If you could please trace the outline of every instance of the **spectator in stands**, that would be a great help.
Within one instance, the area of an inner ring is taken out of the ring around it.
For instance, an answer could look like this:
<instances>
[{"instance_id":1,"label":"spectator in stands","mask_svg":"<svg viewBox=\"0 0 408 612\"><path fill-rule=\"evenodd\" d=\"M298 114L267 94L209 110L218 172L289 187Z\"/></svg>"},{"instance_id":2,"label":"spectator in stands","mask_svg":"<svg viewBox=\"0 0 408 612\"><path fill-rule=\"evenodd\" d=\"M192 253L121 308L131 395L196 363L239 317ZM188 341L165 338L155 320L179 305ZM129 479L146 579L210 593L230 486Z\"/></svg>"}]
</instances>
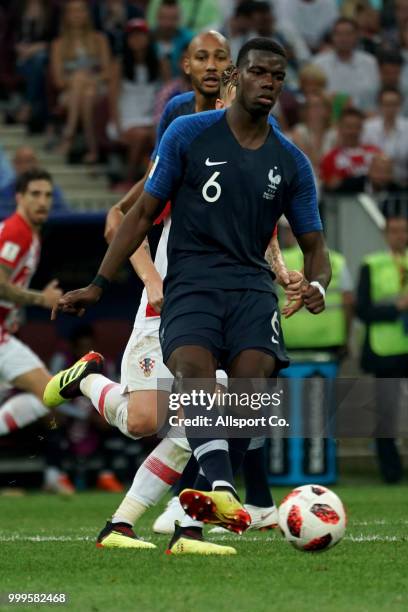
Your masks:
<instances>
[{"instance_id":1,"label":"spectator in stands","mask_svg":"<svg viewBox=\"0 0 408 612\"><path fill-rule=\"evenodd\" d=\"M87 148L87 152L84 158L84 163L95 163L98 158L97 141L94 122L94 111L97 98L105 92L110 73L110 55L109 46L105 35L96 31L93 27L87 4L82 0L70 0L65 6L63 16L60 36L53 43L51 51L51 63L53 82L59 93L59 102L66 110L67 116L63 134L63 142L61 148L63 154L69 154L79 124L82 124Z\"/></svg>"},{"instance_id":2,"label":"spectator in stands","mask_svg":"<svg viewBox=\"0 0 408 612\"><path fill-rule=\"evenodd\" d=\"M126 27L126 38L125 49L123 57L113 64L112 77L110 84L110 108L111 120L108 126L108 136L124 144L128 150L126 185L122 186L126 191L135 179L143 175L146 169L142 167L143 160L154 144L155 135L153 113L155 96L159 86L160 68L159 60L154 42L148 32L147 22L139 19L129 21Z\"/></svg>"},{"instance_id":3,"label":"spectator in stands","mask_svg":"<svg viewBox=\"0 0 408 612\"><path fill-rule=\"evenodd\" d=\"M17 4L14 15L11 19L14 34L17 72L23 77L25 84L25 101L18 114L17 119L25 124L31 121L31 125L38 128L44 126L47 118L46 91L46 68L48 60L49 44L56 34L56 27L58 22L56 6L52 1L44 0L20 0Z\"/></svg>"},{"instance_id":4,"label":"spectator in stands","mask_svg":"<svg viewBox=\"0 0 408 612\"><path fill-rule=\"evenodd\" d=\"M93 19L97 29L105 33L108 38L113 56L118 56L122 54L124 50L125 40L125 26L128 21L137 18L143 18L143 11L128 0L100 0L93 3L92 8Z\"/></svg>"},{"instance_id":5,"label":"spectator in stands","mask_svg":"<svg viewBox=\"0 0 408 612\"><path fill-rule=\"evenodd\" d=\"M13 162L14 169L12 177L7 185L0 189L0 214L3 218L14 211L16 204L15 200L16 186L16 182L17 178L26 172L40 167L39 161L33 149L27 146L23 146L16 150ZM69 212L69 207L62 191L56 184L53 184L53 200L50 217L58 213Z\"/></svg>"},{"instance_id":6,"label":"spectator in stands","mask_svg":"<svg viewBox=\"0 0 408 612\"><path fill-rule=\"evenodd\" d=\"M361 6L357 12L355 18L359 27L359 48L377 57L382 42L381 33L380 11L373 9L368 2L366 6Z\"/></svg>"},{"instance_id":7,"label":"spectator in stands","mask_svg":"<svg viewBox=\"0 0 408 612\"><path fill-rule=\"evenodd\" d=\"M339 144L324 156L321 163L321 178L325 189L331 191L360 191L361 177L366 176L373 156L381 151L376 147L371 145L363 144L361 139L364 119L363 113L357 109L350 108L344 110L339 121L338 130Z\"/></svg>"},{"instance_id":8,"label":"spectator in stands","mask_svg":"<svg viewBox=\"0 0 408 612\"><path fill-rule=\"evenodd\" d=\"M401 35L406 23L408 20L408 0L394 0L394 6L395 24L390 28L384 32L384 36L385 42L388 48L393 48L398 50L401 40Z\"/></svg>"},{"instance_id":9,"label":"spectator in stands","mask_svg":"<svg viewBox=\"0 0 408 612\"><path fill-rule=\"evenodd\" d=\"M365 121L363 131L362 142L376 146L389 156L393 162L394 168L394 180L402 187L408 186L408 119L400 116L402 101L402 97L399 89L387 88L381 91L379 99L379 116L370 118Z\"/></svg>"},{"instance_id":10,"label":"spectator in stands","mask_svg":"<svg viewBox=\"0 0 408 612\"><path fill-rule=\"evenodd\" d=\"M388 51L382 50L378 56L378 61L381 85L381 89L388 88L395 88L399 89L401 84L401 74L403 63L402 55L397 51Z\"/></svg>"},{"instance_id":11,"label":"spectator in stands","mask_svg":"<svg viewBox=\"0 0 408 612\"><path fill-rule=\"evenodd\" d=\"M358 190L372 196L382 210L389 199L399 195L402 191L401 186L396 183L394 179L394 168L392 159L383 153L374 154L369 167L367 177L361 177L361 185ZM358 187L358 181L356 178L356 187Z\"/></svg>"},{"instance_id":12,"label":"spectator in stands","mask_svg":"<svg viewBox=\"0 0 408 612\"><path fill-rule=\"evenodd\" d=\"M322 43L324 38L330 31L338 15L338 9L336 0L276 0L275 5L279 24L289 23L294 28L299 36L303 38L306 43L313 52L318 51Z\"/></svg>"},{"instance_id":13,"label":"spectator in stands","mask_svg":"<svg viewBox=\"0 0 408 612\"><path fill-rule=\"evenodd\" d=\"M295 126L292 132L292 139L294 143L302 149L309 158L312 163L316 177L319 177L321 158L333 148L336 142L337 136L336 130L331 127L331 101L327 96L321 93L307 95L305 101L303 109L303 121Z\"/></svg>"},{"instance_id":14,"label":"spectator in stands","mask_svg":"<svg viewBox=\"0 0 408 612\"><path fill-rule=\"evenodd\" d=\"M177 0L174 3L178 4L180 8L180 25L194 32L195 33L212 29L220 30L226 19L226 10L230 9L231 4L230 0L200 0L196 1L188 0ZM147 10L147 18L150 28L154 29L158 25L160 5L164 4L163 0L149 0Z\"/></svg>"},{"instance_id":15,"label":"spectator in stands","mask_svg":"<svg viewBox=\"0 0 408 612\"><path fill-rule=\"evenodd\" d=\"M181 26L181 11L176 0L162 0L157 10L157 25L154 30L154 37L156 42L158 54L162 65L162 72L164 80L169 80L173 77L180 76L180 58L187 44L191 41L193 34L191 30Z\"/></svg>"},{"instance_id":16,"label":"spectator in stands","mask_svg":"<svg viewBox=\"0 0 408 612\"><path fill-rule=\"evenodd\" d=\"M236 7L227 23L226 31L230 44L232 58L235 62L239 51L243 44L253 36L252 29L252 11L254 2L251 0L245 0L236 4Z\"/></svg>"},{"instance_id":17,"label":"spectator in stands","mask_svg":"<svg viewBox=\"0 0 408 612\"><path fill-rule=\"evenodd\" d=\"M384 480L389 483L398 482L402 477L402 466L395 440L396 414L401 389L398 378L406 378L408 373L408 221L405 217L387 217L385 234L388 250L371 254L363 261L360 273L357 298L357 315L365 323L366 331L361 360L363 369L377 377L377 434L376 447L381 473Z\"/></svg>"},{"instance_id":18,"label":"spectator in stands","mask_svg":"<svg viewBox=\"0 0 408 612\"><path fill-rule=\"evenodd\" d=\"M379 73L377 63L374 57L367 53L357 49L358 41L358 27L355 21L343 17L338 19L333 29L332 38L333 49L319 54L314 58L314 63L324 71L327 77L329 93L338 93L350 95L355 106L364 112L371 112L375 110L377 97L379 89Z\"/></svg>"}]
</instances>

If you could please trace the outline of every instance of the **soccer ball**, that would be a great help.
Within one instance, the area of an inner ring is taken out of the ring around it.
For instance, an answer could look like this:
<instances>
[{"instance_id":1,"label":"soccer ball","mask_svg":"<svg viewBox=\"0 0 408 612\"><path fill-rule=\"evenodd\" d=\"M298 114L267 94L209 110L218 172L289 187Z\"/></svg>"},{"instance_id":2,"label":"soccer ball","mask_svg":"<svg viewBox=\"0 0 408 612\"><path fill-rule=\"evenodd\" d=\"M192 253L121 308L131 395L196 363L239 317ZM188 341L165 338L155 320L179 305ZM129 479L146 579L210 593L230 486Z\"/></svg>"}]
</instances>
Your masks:
<instances>
[{"instance_id":1,"label":"soccer ball","mask_svg":"<svg viewBox=\"0 0 408 612\"><path fill-rule=\"evenodd\" d=\"M340 541L344 534L346 526L346 514L342 503L338 496L330 490L320 485L310 484L296 488L284 498L279 508L279 526L284 537L296 548L303 551L321 551L332 547Z\"/></svg>"}]
</instances>

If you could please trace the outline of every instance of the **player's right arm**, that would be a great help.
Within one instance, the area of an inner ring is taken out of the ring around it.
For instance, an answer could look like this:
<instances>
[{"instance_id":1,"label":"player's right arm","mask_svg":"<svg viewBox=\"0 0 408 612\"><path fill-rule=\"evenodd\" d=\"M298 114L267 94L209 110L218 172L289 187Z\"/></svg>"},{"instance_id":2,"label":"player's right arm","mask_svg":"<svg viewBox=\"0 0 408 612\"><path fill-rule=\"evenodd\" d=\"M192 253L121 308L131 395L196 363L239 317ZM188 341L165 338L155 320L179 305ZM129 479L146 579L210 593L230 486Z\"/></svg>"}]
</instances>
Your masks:
<instances>
[{"instance_id":1,"label":"player's right arm","mask_svg":"<svg viewBox=\"0 0 408 612\"><path fill-rule=\"evenodd\" d=\"M137 201L143 192L144 186L149 176L153 165L153 161L151 161L143 178L138 181L125 195L125 196L109 210L106 219L104 236L109 245L123 218L123 217ZM175 100L171 99L166 105L159 123L157 130L155 147L150 160L154 160L157 154L160 142L166 130L169 126L173 117L172 112Z\"/></svg>"},{"instance_id":2,"label":"player's right arm","mask_svg":"<svg viewBox=\"0 0 408 612\"><path fill-rule=\"evenodd\" d=\"M130 261L137 274L142 281L146 290L148 302L154 309L158 313L160 313L163 301L163 281L155 266L151 256L148 239L146 237L142 243L142 244L132 256L131 255Z\"/></svg>"},{"instance_id":3,"label":"player's right arm","mask_svg":"<svg viewBox=\"0 0 408 612\"><path fill-rule=\"evenodd\" d=\"M113 278L120 267L140 246L168 199L170 199L182 175L184 163L184 153L186 145L186 139L183 120L189 118L180 118L173 122L163 137L156 159L142 195L125 216L111 243L94 280L87 287L67 293L60 299L57 307L53 309L52 318L55 318L58 310L68 314L81 316L87 307L99 301L106 286Z\"/></svg>"},{"instance_id":4,"label":"player's right arm","mask_svg":"<svg viewBox=\"0 0 408 612\"><path fill-rule=\"evenodd\" d=\"M51 309L55 306L63 292L58 288L58 280L51 281L42 291L37 291L12 284L9 279L13 269L0 263L0 299L21 306L26 306L33 305Z\"/></svg>"}]
</instances>

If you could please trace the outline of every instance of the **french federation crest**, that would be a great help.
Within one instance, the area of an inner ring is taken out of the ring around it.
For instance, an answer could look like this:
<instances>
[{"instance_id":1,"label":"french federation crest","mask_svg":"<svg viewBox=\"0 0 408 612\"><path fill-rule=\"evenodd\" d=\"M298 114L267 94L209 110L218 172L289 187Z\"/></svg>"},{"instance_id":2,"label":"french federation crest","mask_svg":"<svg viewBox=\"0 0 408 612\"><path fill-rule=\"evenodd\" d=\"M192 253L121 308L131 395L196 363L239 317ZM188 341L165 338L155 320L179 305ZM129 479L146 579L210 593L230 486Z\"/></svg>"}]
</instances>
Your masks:
<instances>
[{"instance_id":1,"label":"french federation crest","mask_svg":"<svg viewBox=\"0 0 408 612\"><path fill-rule=\"evenodd\" d=\"M277 189L281 182L282 178L280 174L275 174L275 171L279 169L275 166L274 168L269 170L268 176L268 180L269 184L267 186L266 190L263 195L264 199L270 200L274 199Z\"/></svg>"},{"instance_id":2,"label":"french federation crest","mask_svg":"<svg viewBox=\"0 0 408 612\"><path fill-rule=\"evenodd\" d=\"M143 372L145 377L149 377L154 369L155 363L154 359L147 357L146 358L139 360L139 365Z\"/></svg>"}]
</instances>

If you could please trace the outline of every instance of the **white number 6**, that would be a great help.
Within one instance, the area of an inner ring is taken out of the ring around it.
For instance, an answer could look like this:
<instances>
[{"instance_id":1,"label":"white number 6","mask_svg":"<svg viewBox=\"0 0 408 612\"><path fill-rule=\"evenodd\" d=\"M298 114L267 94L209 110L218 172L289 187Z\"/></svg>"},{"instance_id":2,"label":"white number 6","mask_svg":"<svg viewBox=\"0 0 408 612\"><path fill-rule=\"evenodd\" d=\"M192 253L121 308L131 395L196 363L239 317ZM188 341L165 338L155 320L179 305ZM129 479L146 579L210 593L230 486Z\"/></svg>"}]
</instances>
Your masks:
<instances>
[{"instance_id":1,"label":"white number 6","mask_svg":"<svg viewBox=\"0 0 408 612\"><path fill-rule=\"evenodd\" d=\"M202 194L204 198L207 202L212 203L218 200L221 194L221 188L220 184L216 182L216 180L220 174L217 170L208 180L204 185L202 190ZM208 195L208 191L211 187L215 189L215 195Z\"/></svg>"}]
</instances>

